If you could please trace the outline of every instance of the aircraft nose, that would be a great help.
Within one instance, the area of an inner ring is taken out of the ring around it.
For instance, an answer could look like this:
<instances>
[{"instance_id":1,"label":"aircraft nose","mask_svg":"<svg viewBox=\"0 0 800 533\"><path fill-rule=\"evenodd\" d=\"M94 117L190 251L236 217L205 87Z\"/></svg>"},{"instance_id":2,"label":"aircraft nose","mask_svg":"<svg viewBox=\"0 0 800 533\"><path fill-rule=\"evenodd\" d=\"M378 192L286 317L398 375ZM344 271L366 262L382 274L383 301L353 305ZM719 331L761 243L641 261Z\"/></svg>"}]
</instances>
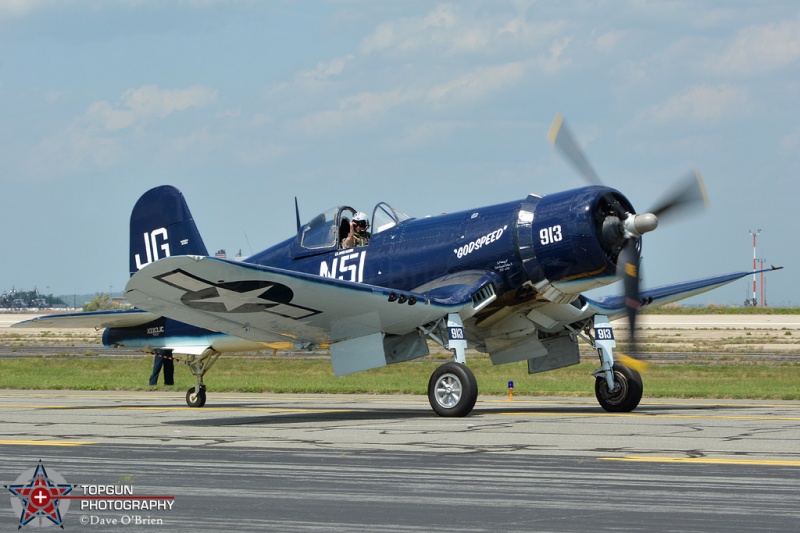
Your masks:
<instances>
[{"instance_id":1,"label":"aircraft nose","mask_svg":"<svg viewBox=\"0 0 800 533\"><path fill-rule=\"evenodd\" d=\"M627 233L634 237L638 237L657 228L658 224L658 219L656 215L652 213L646 213L642 214L631 214L625 219L624 226Z\"/></svg>"}]
</instances>

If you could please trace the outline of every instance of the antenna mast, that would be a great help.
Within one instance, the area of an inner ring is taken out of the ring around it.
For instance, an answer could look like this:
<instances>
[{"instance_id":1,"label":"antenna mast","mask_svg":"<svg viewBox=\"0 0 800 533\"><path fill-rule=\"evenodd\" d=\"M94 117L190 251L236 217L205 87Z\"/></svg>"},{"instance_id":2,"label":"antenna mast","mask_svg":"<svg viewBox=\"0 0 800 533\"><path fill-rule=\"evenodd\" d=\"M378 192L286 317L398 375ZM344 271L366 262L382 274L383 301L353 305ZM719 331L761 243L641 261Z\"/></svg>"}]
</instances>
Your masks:
<instances>
[{"instance_id":1,"label":"antenna mast","mask_svg":"<svg viewBox=\"0 0 800 533\"><path fill-rule=\"evenodd\" d=\"M756 230L750 230L749 233L753 238L753 294L752 299L748 304L753 307L758 307L757 290L757 279L756 275L757 267L757 236L761 233L761 229Z\"/></svg>"}]
</instances>

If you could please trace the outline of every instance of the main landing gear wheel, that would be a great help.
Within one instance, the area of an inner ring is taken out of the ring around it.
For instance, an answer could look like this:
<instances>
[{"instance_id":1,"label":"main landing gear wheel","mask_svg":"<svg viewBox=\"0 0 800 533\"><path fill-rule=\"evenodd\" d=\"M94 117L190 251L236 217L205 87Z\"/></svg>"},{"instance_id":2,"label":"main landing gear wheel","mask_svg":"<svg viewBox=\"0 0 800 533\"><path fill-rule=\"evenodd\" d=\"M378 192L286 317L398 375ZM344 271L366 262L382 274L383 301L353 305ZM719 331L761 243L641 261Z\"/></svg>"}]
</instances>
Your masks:
<instances>
[{"instance_id":1,"label":"main landing gear wheel","mask_svg":"<svg viewBox=\"0 0 800 533\"><path fill-rule=\"evenodd\" d=\"M186 402L189 407L195 407L199 408L204 406L206 402L206 391L205 386L201 386L198 393L195 392L195 387L192 387L187 390L186 397Z\"/></svg>"},{"instance_id":2,"label":"main landing gear wheel","mask_svg":"<svg viewBox=\"0 0 800 533\"><path fill-rule=\"evenodd\" d=\"M440 366L433 372L428 385L428 396L431 407L439 416L454 417L462 417L468 415L472 410L476 402L478 394L477 383L473 373L465 365L455 362L449 362Z\"/></svg>"},{"instance_id":3,"label":"main landing gear wheel","mask_svg":"<svg viewBox=\"0 0 800 533\"><path fill-rule=\"evenodd\" d=\"M609 391L607 380L602 376L596 377L595 389L596 397L602 408L608 412L631 412L637 407L641 399L643 392L642 378L638 372L627 367L619 363L613 363L614 379L618 389L614 391Z\"/></svg>"}]
</instances>

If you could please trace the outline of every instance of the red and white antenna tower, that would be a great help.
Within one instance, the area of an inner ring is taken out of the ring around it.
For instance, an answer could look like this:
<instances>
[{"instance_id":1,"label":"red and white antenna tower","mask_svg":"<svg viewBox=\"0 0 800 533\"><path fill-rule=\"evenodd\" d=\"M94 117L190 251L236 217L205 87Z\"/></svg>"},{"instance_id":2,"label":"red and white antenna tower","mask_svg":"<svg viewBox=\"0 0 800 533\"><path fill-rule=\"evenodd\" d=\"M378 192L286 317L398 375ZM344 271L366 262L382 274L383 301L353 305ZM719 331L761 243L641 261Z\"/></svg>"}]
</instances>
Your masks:
<instances>
[{"instance_id":1,"label":"red and white antenna tower","mask_svg":"<svg viewBox=\"0 0 800 533\"><path fill-rule=\"evenodd\" d=\"M753 296L750 305L754 307L758 306L757 291L757 280L756 276L757 264L757 256L756 252L757 246L757 236L761 233L761 229L756 230L750 230L749 234L753 236Z\"/></svg>"}]
</instances>

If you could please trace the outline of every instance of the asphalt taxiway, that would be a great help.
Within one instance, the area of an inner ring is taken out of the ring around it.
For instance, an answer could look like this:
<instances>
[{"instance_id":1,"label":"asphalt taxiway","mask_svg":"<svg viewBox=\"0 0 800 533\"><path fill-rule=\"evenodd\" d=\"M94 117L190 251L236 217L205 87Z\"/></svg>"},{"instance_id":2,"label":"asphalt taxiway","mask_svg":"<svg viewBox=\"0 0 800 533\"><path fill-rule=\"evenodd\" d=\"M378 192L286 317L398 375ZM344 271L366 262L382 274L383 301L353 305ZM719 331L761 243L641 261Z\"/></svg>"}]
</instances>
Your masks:
<instances>
[{"instance_id":1,"label":"asphalt taxiway","mask_svg":"<svg viewBox=\"0 0 800 533\"><path fill-rule=\"evenodd\" d=\"M800 514L800 402L644 399L635 413L612 415L601 410L593 398L480 398L471 417L452 419L436 417L422 396L289 395L211 393L204 409L186 408L182 393L144 392L6 391L0 391L0 483L8 485L40 462L73 485L129 485L135 495L175 496L172 510L82 509L75 500L64 518L65 530L234 531L594 531L646 530L658 531L795 530ZM0 527L16 528L19 518L8 504L0 504Z\"/></svg>"}]
</instances>

